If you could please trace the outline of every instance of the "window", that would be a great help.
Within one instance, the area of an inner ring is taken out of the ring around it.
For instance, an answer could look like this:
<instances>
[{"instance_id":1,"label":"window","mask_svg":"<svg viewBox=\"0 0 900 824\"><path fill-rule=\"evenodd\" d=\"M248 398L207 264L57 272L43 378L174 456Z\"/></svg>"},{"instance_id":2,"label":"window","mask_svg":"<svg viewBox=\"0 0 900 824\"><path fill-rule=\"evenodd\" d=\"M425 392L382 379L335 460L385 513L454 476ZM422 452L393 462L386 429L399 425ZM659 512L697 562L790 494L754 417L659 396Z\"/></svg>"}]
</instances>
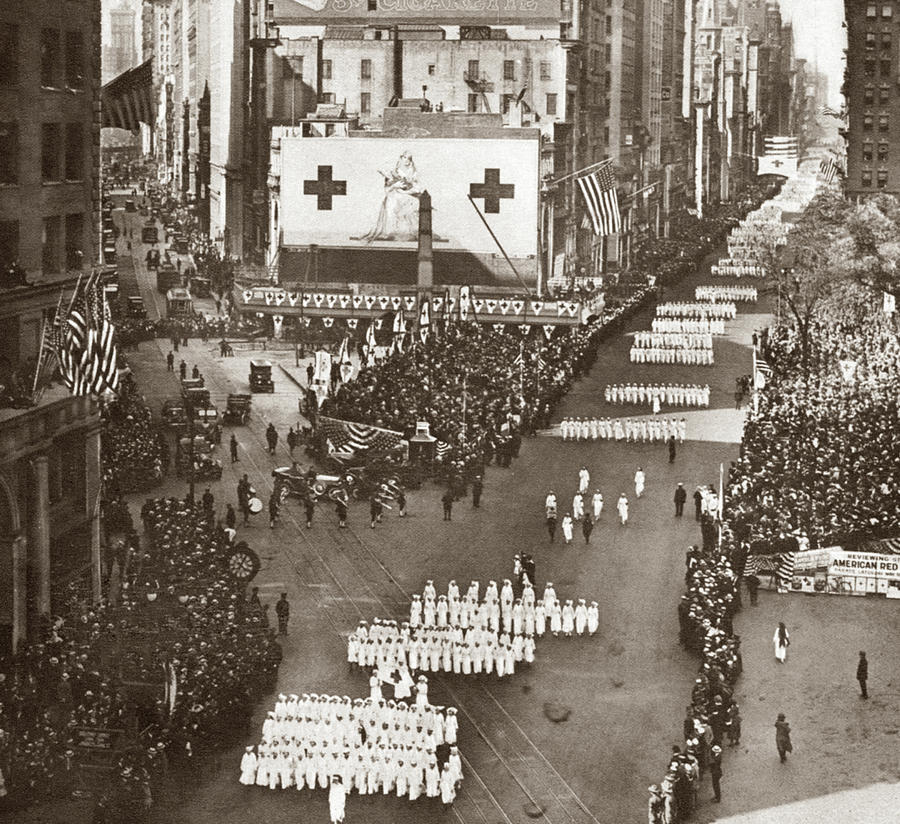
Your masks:
<instances>
[{"instance_id":1,"label":"window","mask_svg":"<svg viewBox=\"0 0 900 824\"><path fill-rule=\"evenodd\" d=\"M604 74L604 86L607 90L611 88L611 74L608 70Z\"/></svg>"},{"instance_id":2,"label":"window","mask_svg":"<svg viewBox=\"0 0 900 824\"><path fill-rule=\"evenodd\" d=\"M551 63L548 61L541 61L539 66L540 76L540 80L544 81L548 81L552 79L551 68Z\"/></svg>"},{"instance_id":3,"label":"window","mask_svg":"<svg viewBox=\"0 0 900 824\"><path fill-rule=\"evenodd\" d=\"M329 58L328 60L322 60L322 80L332 80L332 62Z\"/></svg>"},{"instance_id":4,"label":"window","mask_svg":"<svg viewBox=\"0 0 900 824\"><path fill-rule=\"evenodd\" d=\"M890 31L883 31L881 34L881 48L884 50L889 50L892 45L892 36Z\"/></svg>"},{"instance_id":5,"label":"window","mask_svg":"<svg viewBox=\"0 0 900 824\"><path fill-rule=\"evenodd\" d=\"M44 219L42 242L42 270L44 274L52 274L60 271L60 258L61 222L59 216L51 216Z\"/></svg>"},{"instance_id":6,"label":"window","mask_svg":"<svg viewBox=\"0 0 900 824\"><path fill-rule=\"evenodd\" d=\"M549 116L557 114L557 93L548 93L546 96L546 114Z\"/></svg>"},{"instance_id":7,"label":"window","mask_svg":"<svg viewBox=\"0 0 900 824\"><path fill-rule=\"evenodd\" d=\"M78 181L83 179L84 159L84 147L83 128L81 123L68 123L66 127L65 156L65 180L70 181Z\"/></svg>"},{"instance_id":8,"label":"window","mask_svg":"<svg viewBox=\"0 0 900 824\"><path fill-rule=\"evenodd\" d=\"M46 87L54 87L58 84L59 72L59 32L54 29L43 29L41 35L41 86Z\"/></svg>"},{"instance_id":9,"label":"window","mask_svg":"<svg viewBox=\"0 0 900 824\"><path fill-rule=\"evenodd\" d=\"M4 272L14 263L18 260L19 254L19 222L16 220L2 220L0 223L0 277L2 277Z\"/></svg>"},{"instance_id":10,"label":"window","mask_svg":"<svg viewBox=\"0 0 900 824\"><path fill-rule=\"evenodd\" d=\"M864 71L866 75L871 76L875 75L876 61L871 58L867 58L864 62Z\"/></svg>"},{"instance_id":11,"label":"window","mask_svg":"<svg viewBox=\"0 0 900 824\"><path fill-rule=\"evenodd\" d=\"M861 185L864 187L872 187L872 174L871 170L863 170L861 173Z\"/></svg>"},{"instance_id":12,"label":"window","mask_svg":"<svg viewBox=\"0 0 900 824\"><path fill-rule=\"evenodd\" d=\"M882 6L882 17L888 19L892 18L892 12L893 10L891 5L886 4Z\"/></svg>"},{"instance_id":13,"label":"window","mask_svg":"<svg viewBox=\"0 0 900 824\"><path fill-rule=\"evenodd\" d=\"M84 231L84 216L80 213L66 215L65 230L66 234L65 241L66 265L67 270L75 270L80 269L84 261L83 251Z\"/></svg>"},{"instance_id":14,"label":"window","mask_svg":"<svg viewBox=\"0 0 900 824\"><path fill-rule=\"evenodd\" d=\"M605 29L607 37L612 35L612 20L611 16L607 15L605 19Z\"/></svg>"},{"instance_id":15,"label":"window","mask_svg":"<svg viewBox=\"0 0 900 824\"><path fill-rule=\"evenodd\" d=\"M513 105L515 99L515 95L511 94L501 94L501 114L508 114Z\"/></svg>"},{"instance_id":16,"label":"window","mask_svg":"<svg viewBox=\"0 0 900 824\"><path fill-rule=\"evenodd\" d=\"M608 64L611 62L612 46L609 42L605 46L605 63Z\"/></svg>"},{"instance_id":17,"label":"window","mask_svg":"<svg viewBox=\"0 0 900 824\"><path fill-rule=\"evenodd\" d=\"M890 94L890 87L886 84L882 84L879 89L879 99L880 103L884 104L889 102Z\"/></svg>"},{"instance_id":18,"label":"window","mask_svg":"<svg viewBox=\"0 0 900 824\"><path fill-rule=\"evenodd\" d=\"M467 107L467 111L470 113L475 113L479 111L479 95L472 93L468 94Z\"/></svg>"},{"instance_id":19,"label":"window","mask_svg":"<svg viewBox=\"0 0 900 824\"><path fill-rule=\"evenodd\" d=\"M872 131L873 127L874 119L872 115L866 114L868 115L864 115L863 122L863 131Z\"/></svg>"},{"instance_id":20,"label":"window","mask_svg":"<svg viewBox=\"0 0 900 824\"><path fill-rule=\"evenodd\" d=\"M875 96L874 91L874 87L870 86L866 86L864 90L864 101L866 104L870 104L874 103L874 98Z\"/></svg>"},{"instance_id":21,"label":"window","mask_svg":"<svg viewBox=\"0 0 900 824\"><path fill-rule=\"evenodd\" d=\"M870 19L873 19L877 17L877 6L873 4L867 6L866 17Z\"/></svg>"},{"instance_id":22,"label":"window","mask_svg":"<svg viewBox=\"0 0 900 824\"><path fill-rule=\"evenodd\" d=\"M875 32L866 32L866 49L875 49L877 37Z\"/></svg>"},{"instance_id":23,"label":"window","mask_svg":"<svg viewBox=\"0 0 900 824\"><path fill-rule=\"evenodd\" d=\"M468 62L467 73L468 77L474 79L478 79L480 76L480 65L478 60L469 60Z\"/></svg>"},{"instance_id":24,"label":"window","mask_svg":"<svg viewBox=\"0 0 900 824\"><path fill-rule=\"evenodd\" d=\"M604 144L608 146L610 139L610 131L608 126L603 129L603 135Z\"/></svg>"},{"instance_id":25,"label":"window","mask_svg":"<svg viewBox=\"0 0 900 824\"><path fill-rule=\"evenodd\" d=\"M428 75L430 76L434 76L436 68L435 64L428 64L427 71Z\"/></svg>"},{"instance_id":26,"label":"window","mask_svg":"<svg viewBox=\"0 0 900 824\"><path fill-rule=\"evenodd\" d=\"M0 122L0 184L14 185L18 183L18 158L19 154L18 125L13 122Z\"/></svg>"},{"instance_id":27,"label":"window","mask_svg":"<svg viewBox=\"0 0 900 824\"><path fill-rule=\"evenodd\" d=\"M368 12L377 12L377 0L367 0L367 8Z\"/></svg>"},{"instance_id":28,"label":"window","mask_svg":"<svg viewBox=\"0 0 900 824\"><path fill-rule=\"evenodd\" d=\"M873 143L863 143L862 152L862 160L865 162L871 162L873 159Z\"/></svg>"},{"instance_id":29,"label":"window","mask_svg":"<svg viewBox=\"0 0 900 824\"><path fill-rule=\"evenodd\" d=\"M326 93L322 93L321 98L321 102L325 104L331 104L335 103L335 94L332 92L328 92Z\"/></svg>"},{"instance_id":30,"label":"window","mask_svg":"<svg viewBox=\"0 0 900 824\"><path fill-rule=\"evenodd\" d=\"M19 31L18 26L6 23L0 23L0 86L11 86L18 83L19 75L18 69L19 47Z\"/></svg>"},{"instance_id":31,"label":"window","mask_svg":"<svg viewBox=\"0 0 900 824\"><path fill-rule=\"evenodd\" d=\"M368 80L372 79L372 61L369 59L362 59L360 63L360 75L361 79Z\"/></svg>"},{"instance_id":32,"label":"window","mask_svg":"<svg viewBox=\"0 0 900 824\"><path fill-rule=\"evenodd\" d=\"M889 57L886 59L881 59L880 64L880 72L882 77L890 76L891 72L891 66L892 62Z\"/></svg>"},{"instance_id":33,"label":"window","mask_svg":"<svg viewBox=\"0 0 900 824\"><path fill-rule=\"evenodd\" d=\"M887 170L882 170L877 171L877 188L882 189L886 188L888 180L888 174Z\"/></svg>"},{"instance_id":34,"label":"window","mask_svg":"<svg viewBox=\"0 0 900 824\"><path fill-rule=\"evenodd\" d=\"M880 114L878 118L878 130L881 132L887 132L889 129L889 119L887 114Z\"/></svg>"},{"instance_id":35,"label":"window","mask_svg":"<svg viewBox=\"0 0 900 824\"><path fill-rule=\"evenodd\" d=\"M880 142L878 145L878 162L885 162L888 160L889 146L888 142Z\"/></svg>"},{"instance_id":36,"label":"window","mask_svg":"<svg viewBox=\"0 0 900 824\"><path fill-rule=\"evenodd\" d=\"M503 79L506 81L515 81L515 61L509 60L503 60Z\"/></svg>"},{"instance_id":37,"label":"window","mask_svg":"<svg viewBox=\"0 0 900 824\"><path fill-rule=\"evenodd\" d=\"M371 93L367 92L362 92L360 96L360 114L367 114L371 112Z\"/></svg>"},{"instance_id":38,"label":"window","mask_svg":"<svg viewBox=\"0 0 900 824\"><path fill-rule=\"evenodd\" d=\"M61 137L59 124L45 123L42 127L42 143L41 147L42 165L42 182L50 182L59 181L61 177L60 160L60 147Z\"/></svg>"},{"instance_id":39,"label":"window","mask_svg":"<svg viewBox=\"0 0 900 824\"><path fill-rule=\"evenodd\" d=\"M65 64L66 88L80 90L84 88L84 50L82 33L78 31L67 31L65 42Z\"/></svg>"}]
</instances>

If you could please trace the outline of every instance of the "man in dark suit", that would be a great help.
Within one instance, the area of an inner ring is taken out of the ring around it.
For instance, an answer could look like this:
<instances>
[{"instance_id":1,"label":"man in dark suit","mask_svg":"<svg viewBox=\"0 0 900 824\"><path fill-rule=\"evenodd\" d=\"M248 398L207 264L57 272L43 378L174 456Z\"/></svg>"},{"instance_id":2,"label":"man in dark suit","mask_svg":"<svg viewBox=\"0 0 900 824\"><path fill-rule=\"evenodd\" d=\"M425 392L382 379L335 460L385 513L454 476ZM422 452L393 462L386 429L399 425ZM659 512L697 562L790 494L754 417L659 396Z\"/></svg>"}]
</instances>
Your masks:
<instances>
[{"instance_id":1,"label":"man in dark suit","mask_svg":"<svg viewBox=\"0 0 900 824\"><path fill-rule=\"evenodd\" d=\"M682 517L684 506L686 501L687 495L682 483L678 483L674 494L675 514L676 517Z\"/></svg>"},{"instance_id":2,"label":"man in dark suit","mask_svg":"<svg viewBox=\"0 0 900 824\"><path fill-rule=\"evenodd\" d=\"M860 651L856 674L856 678L859 683L861 691L861 698L868 699L867 689L868 667L868 663L865 651Z\"/></svg>"}]
</instances>

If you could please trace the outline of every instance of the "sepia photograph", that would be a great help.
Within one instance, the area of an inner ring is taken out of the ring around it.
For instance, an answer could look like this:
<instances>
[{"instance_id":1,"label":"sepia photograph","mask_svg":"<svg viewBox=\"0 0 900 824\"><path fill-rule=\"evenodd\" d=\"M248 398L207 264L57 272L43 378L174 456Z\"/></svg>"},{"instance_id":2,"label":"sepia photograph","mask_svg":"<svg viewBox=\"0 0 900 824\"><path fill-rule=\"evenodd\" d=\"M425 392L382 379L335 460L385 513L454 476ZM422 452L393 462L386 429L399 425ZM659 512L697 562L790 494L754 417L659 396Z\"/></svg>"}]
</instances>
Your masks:
<instances>
[{"instance_id":1,"label":"sepia photograph","mask_svg":"<svg viewBox=\"0 0 900 824\"><path fill-rule=\"evenodd\" d=\"M0 820L6 824L883 824L900 822L900 62L899 0L0 0Z\"/></svg>"}]
</instances>

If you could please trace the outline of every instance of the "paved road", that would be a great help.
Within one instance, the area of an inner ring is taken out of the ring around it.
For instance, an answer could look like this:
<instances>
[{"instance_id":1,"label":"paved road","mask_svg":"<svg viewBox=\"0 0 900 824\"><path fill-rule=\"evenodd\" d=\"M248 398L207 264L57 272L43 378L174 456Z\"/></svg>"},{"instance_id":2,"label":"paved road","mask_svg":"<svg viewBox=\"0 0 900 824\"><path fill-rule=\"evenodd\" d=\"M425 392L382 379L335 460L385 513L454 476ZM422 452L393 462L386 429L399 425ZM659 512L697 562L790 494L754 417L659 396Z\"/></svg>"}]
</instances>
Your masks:
<instances>
[{"instance_id":1,"label":"paved road","mask_svg":"<svg viewBox=\"0 0 900 824\"><path fill-rule=\"evenodd\" d=\"M604 346L595 368L566 398L559 415L610 415L644 412L603 404L603 385L624 380L709 382L713 389L711 410L690 414L688 441L670 466L663 445L573 444L543 437L527 442L511 469L489 469L481 510L458 503L451 524L440 520L440 492L430 484L409 496L410 517L401 523L390 513L379 529L369 530L364 504L351 509L351 530L338 532L332 511L319 511L312 531L301 530L299 506L288 504L282 524L273 531L260 521L241 532L264 557L258 582L267 601L286 590L294 608L278 690L364 695L365 677L346 672L342 636L361 618L399 614L428 577L444 587L448 579L502 579L510 574L512 553L523 549L535 554L539 584L552 579L560 596L595 599L601 603L600 633L593 639L541 640L534 667L500 683L450 678L432 686L432 700L461 707L461 750L467 758L465 787L453 811L389 799L348 798L347 822L459 821L468 824L508 824L529 821L524 807L538 803L550 824L643 822L647 785L660 779L669 743L677 741L695 661L678 648L675 607L682 585L684 548L699 538L694 520L673 518L671 496L678 480L688 487L717 481L720 463L735 459L743 412L733 410L733 378L750 371L749 337L766 320L764 303L751 314L742 313L716 345L715 367L633 366L626 361L630 340L623 335ZM816 684L829 657L805 658L803 669L792 661L782 682L773 684L765 653L773 622L787 609L790 627L807 626L796 646L803 647L807 631L825 650L842 633L817 631L815 621L839 620L829 601L763 595L759 609L739 619L745 642L744 706L747 752L728 756L722 814L757 809L775 800L797 801L812 793L805 782L788 780L771 767L770 716L776 705L796 714L805 697L814 703L809 719L822 726L814 705L836 712L825 692L802 686L807 675ZM162 804L155 818L168 822L244 822L250 816L272 821L327 821L327 794L245 790L236 783L239 750L226 756L223 771L177 804ZM263 432L270 419L284 432L296 416L296 390L278 375L275 397L255 396L252 424L236 430L242 457L213 488L219 503L231 497L239 472L246 472L264 496L270 491L270 469L289 460L285 447L274 457L265 453ZM543 498L549 486L570 499L580 466L586 464L608 503L590 544L549 545L543 532ZM216 400L230 391L246 391L246 355L220 361L213 346L193 341L183 354L190 365L197 361ZM164 367L165 342L152 342L128 358L153 408L178 385ZM896 752L875 765L843 766L840 779L852 786L896 775ZM861 625L896 622L896 605L869 602L857 600L837 608L853 610ZM633 503L628 527L618 527L611 510L624 489ZM543 715L545 702L561 702L573 710L568 722L555 725ZM631 479L638 464L647 472L647 494L635 502ZM685 298L709 275L697 274L666 298ZM803 730L793 764L810 761ZM647 311L633 321L629 330L650 328ZM836 747L847 732L831 718ZM715 808L705 804L697 818L709 820ZM183 494L184 484L171 483L163 490Z\"/></svg>"}]
</instances>

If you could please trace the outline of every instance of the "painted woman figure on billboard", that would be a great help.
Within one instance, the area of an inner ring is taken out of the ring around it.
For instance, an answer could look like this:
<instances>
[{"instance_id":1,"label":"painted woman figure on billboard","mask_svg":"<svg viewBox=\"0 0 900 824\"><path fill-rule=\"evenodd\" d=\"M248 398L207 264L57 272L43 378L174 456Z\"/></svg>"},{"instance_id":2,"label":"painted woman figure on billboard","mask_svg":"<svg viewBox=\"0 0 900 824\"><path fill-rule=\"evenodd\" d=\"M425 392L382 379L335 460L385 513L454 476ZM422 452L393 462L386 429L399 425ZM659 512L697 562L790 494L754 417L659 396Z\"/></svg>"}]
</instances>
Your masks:
<instances>
[{"instance_id":1,"label":"painted woman figure on billboard","mask_svg":"<svg viewBox=\"0 0 900 824\"><path fill-rule=\"evenodd\" d=\"M379 170L384 179L384 196L375 226L362 238L368 242L378 240L407 241L416 241L418 233L419 196L423 191L411 153L404 150L392 171L388 172Z\"/></svg>"}]
</instances>

